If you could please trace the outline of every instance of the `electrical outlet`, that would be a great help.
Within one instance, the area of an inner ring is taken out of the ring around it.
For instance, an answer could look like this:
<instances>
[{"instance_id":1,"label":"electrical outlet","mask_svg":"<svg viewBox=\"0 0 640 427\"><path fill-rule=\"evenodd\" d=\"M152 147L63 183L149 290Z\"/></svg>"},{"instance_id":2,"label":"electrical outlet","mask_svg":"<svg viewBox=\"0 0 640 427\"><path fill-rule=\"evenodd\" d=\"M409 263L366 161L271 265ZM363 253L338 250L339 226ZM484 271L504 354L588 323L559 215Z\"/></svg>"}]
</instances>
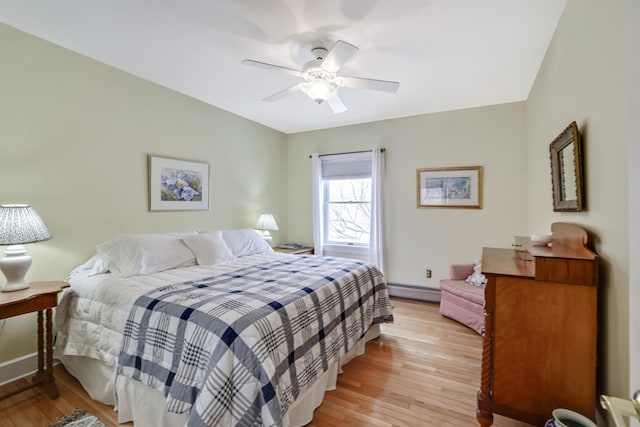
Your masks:
<instances>
[{"instance_id":1,"label":"electrical outlet","mask_svg":"<svg viewBox=\"0 0 640 427\"><path fill-rule=\"evenodd\" d=\"M429 279L432 277L432 273L431 269L426 269L426 278Z\"/></svg>"}]
</instances>

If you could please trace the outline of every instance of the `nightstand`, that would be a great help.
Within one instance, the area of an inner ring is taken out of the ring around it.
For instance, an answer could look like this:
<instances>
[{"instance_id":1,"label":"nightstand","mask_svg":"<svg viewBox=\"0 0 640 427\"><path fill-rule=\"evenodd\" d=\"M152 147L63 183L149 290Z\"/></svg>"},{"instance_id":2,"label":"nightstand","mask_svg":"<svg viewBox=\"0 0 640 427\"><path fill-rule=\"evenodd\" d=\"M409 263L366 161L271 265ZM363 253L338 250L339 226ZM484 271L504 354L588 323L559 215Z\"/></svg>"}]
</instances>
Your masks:
<instances>
[{"instance_id":1,"label":"nightstand","mask_svg":"<svg viewBox=\"0 0 640 427\"><path fill-rule=\"evenodd\" d=\"M305 254L310 255L314 254L314 248L312 247L303 247L292 249L293 248L274 247L273 249L277 252L290 254L299 255Z\"/></svg>"},{"instance_id":2,"label":"nightstand","mask_svg":"<svg viewBox=\"0 0 640 427\"><path fill-rule=\"evenodd\" d=\"M0 400L4 399L31 388L42 385L49 398L56 399L59 394L53 375L53 341L52 308L57 306L59 293L70 285L65 282L59 281L51 281L47 282L31 282L28 289L10 292L0 293L0 320L28 313L37 312L38 369L31 383L11 391L0 396ZM46 313L46 326L43 330L44 318L43 313Z\"/></svg>"}]
</instances>

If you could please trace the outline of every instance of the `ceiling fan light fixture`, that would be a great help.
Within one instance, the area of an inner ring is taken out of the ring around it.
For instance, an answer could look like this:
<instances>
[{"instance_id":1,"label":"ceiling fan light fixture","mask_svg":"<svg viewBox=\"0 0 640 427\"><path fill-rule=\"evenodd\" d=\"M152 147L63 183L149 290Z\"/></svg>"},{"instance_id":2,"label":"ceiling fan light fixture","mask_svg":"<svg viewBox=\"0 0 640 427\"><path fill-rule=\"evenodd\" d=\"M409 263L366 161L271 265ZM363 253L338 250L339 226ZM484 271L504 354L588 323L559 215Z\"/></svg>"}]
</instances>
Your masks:
<instances>
[{"instance_id":1,"label":"ceiling fan light fixture","mask_svg":"<svg viewBox=\"0 0 640 427\"><path fill-rule=\"evenodd\" d=\"M247 59L242 61L243 64L265 69L282 72L295 76L303 81L264 98L264 101L273 102L295 92L303 92L318 104L326 102L332 111L337 114L348 111L337 90L344 87L387 92L392 93L397 91L399 86L398 82L338 75L345 63L351 59L358 51L358 47L338 39L330 50L323 47L316 47L311 49L311 54L314 59L307 61L300 70Z\"/></svg>"},{"instance_id":2,"label":"ceiling fan light fixture","mask_svg":"<svg viewBox=\"0 0 640 427\"><path fill-rule=\"evenodd\" d=\"M324 79L315 79L301 84L302 88L302 91L306 94L312 99L319 104L337 93L337 89L336 85L332 82L328 81Z\"/></svg>"}]
</instances>

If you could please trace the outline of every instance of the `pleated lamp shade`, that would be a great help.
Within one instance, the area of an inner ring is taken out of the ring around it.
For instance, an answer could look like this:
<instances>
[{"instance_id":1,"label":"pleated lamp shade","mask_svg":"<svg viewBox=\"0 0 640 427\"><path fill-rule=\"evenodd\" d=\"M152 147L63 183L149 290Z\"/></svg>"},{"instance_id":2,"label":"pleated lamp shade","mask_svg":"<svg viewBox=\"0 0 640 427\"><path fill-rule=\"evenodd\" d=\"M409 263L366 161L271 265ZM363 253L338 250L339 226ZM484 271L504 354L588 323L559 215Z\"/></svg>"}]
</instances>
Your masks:
<instances>
[{"instance_id":1,"label":"pleated lamp shade","mask_svg":"<svg viewBox=\"0 0 640 427\"><path fill-rule=\"evenodd\" d=\"M0 259L0 269L8 280L6 284L1 290L5 292L28 288L28 284L24 278L33 261L22 244L34 243L48 240L53 238L42 220L35 210L28 205L22 204L0 205L0 245L10 245L5 251L5 257Z\"/></svg>"}]
</instances>

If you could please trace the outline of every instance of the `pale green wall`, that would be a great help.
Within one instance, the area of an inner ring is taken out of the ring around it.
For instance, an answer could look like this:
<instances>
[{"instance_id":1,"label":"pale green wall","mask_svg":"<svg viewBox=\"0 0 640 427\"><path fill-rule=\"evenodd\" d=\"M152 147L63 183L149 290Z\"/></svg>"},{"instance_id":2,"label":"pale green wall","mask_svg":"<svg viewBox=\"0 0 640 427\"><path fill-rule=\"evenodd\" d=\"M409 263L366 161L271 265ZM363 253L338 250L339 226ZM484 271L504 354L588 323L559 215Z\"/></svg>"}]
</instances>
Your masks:
<instances>
[{"instance_id":1,"label":"pale green wall","mask_svg":"<svg viewBox=\"0 0 640 427\"><path fill-rule=\"evenodd\" d=\"M530 229L541 229L556 221L562 221L580 224L593 233L595 249L601 257L601 326L600 335L604 350L599 361L601 368L604 392L628 397L629 381L629 284L628 147L628 63L629 41L626 15L627 5L624 1L587 1L569 0L527 101L527 116L529 219ZM586 211L581 213L553 213L549 203L551 184L548 145L573 119L577 122L583 137L585 157L584 169L586 180Z\"/></svg>"},{"instance_id":2,"label":"pale green wall","mask_svg":"<svg viewBox=\"0 0 640 427\"><path fill-rule=\"evenodd\" d=\"M322 154L371 149L375 145L386 148L387 196L386 222L387 256L387 278L390 283L437 288L439 279L448 277L448 268L451 263L473 262L475 257L479 257L483 246L509 247L513 240L513 235L527 233L526 208L525 103L514 103L487 107L417 116L290 135L288 139L289 195L289 239L312 244L311 185L311 165L309 154L316 151ZM416 169L424 168L480 165L484 167L483 209L429 209L416 207ZM425 268L433 269L432 279L425 279ZM549 232L548 226L538 232Z\"/></svg>"},{"instance_id":3,"label":"pale green wall","mask_svg":"<svg viewBox=\"0 0 640 427\"><path fill-rule=\"evenodd\" d=\"M92 255L94 246L101 241L122 233L244 227L253 227L260 212L268 211L274 214L282 229L286 230L286 171L286 135L179 94L0 24L0 203L27 202L37 210L54 236L51 241L27 246L33 258L33 265L27 276L29 280L64 279L69 271ZM210 210L186 212L148 212L147 191L147 154L209 162L211 175ZM7 320L0 339L0 362L35 351L34 318L18 317ZM286 237L284 231L274 233L275 242Z\"/></svg>"}]
</instances>

